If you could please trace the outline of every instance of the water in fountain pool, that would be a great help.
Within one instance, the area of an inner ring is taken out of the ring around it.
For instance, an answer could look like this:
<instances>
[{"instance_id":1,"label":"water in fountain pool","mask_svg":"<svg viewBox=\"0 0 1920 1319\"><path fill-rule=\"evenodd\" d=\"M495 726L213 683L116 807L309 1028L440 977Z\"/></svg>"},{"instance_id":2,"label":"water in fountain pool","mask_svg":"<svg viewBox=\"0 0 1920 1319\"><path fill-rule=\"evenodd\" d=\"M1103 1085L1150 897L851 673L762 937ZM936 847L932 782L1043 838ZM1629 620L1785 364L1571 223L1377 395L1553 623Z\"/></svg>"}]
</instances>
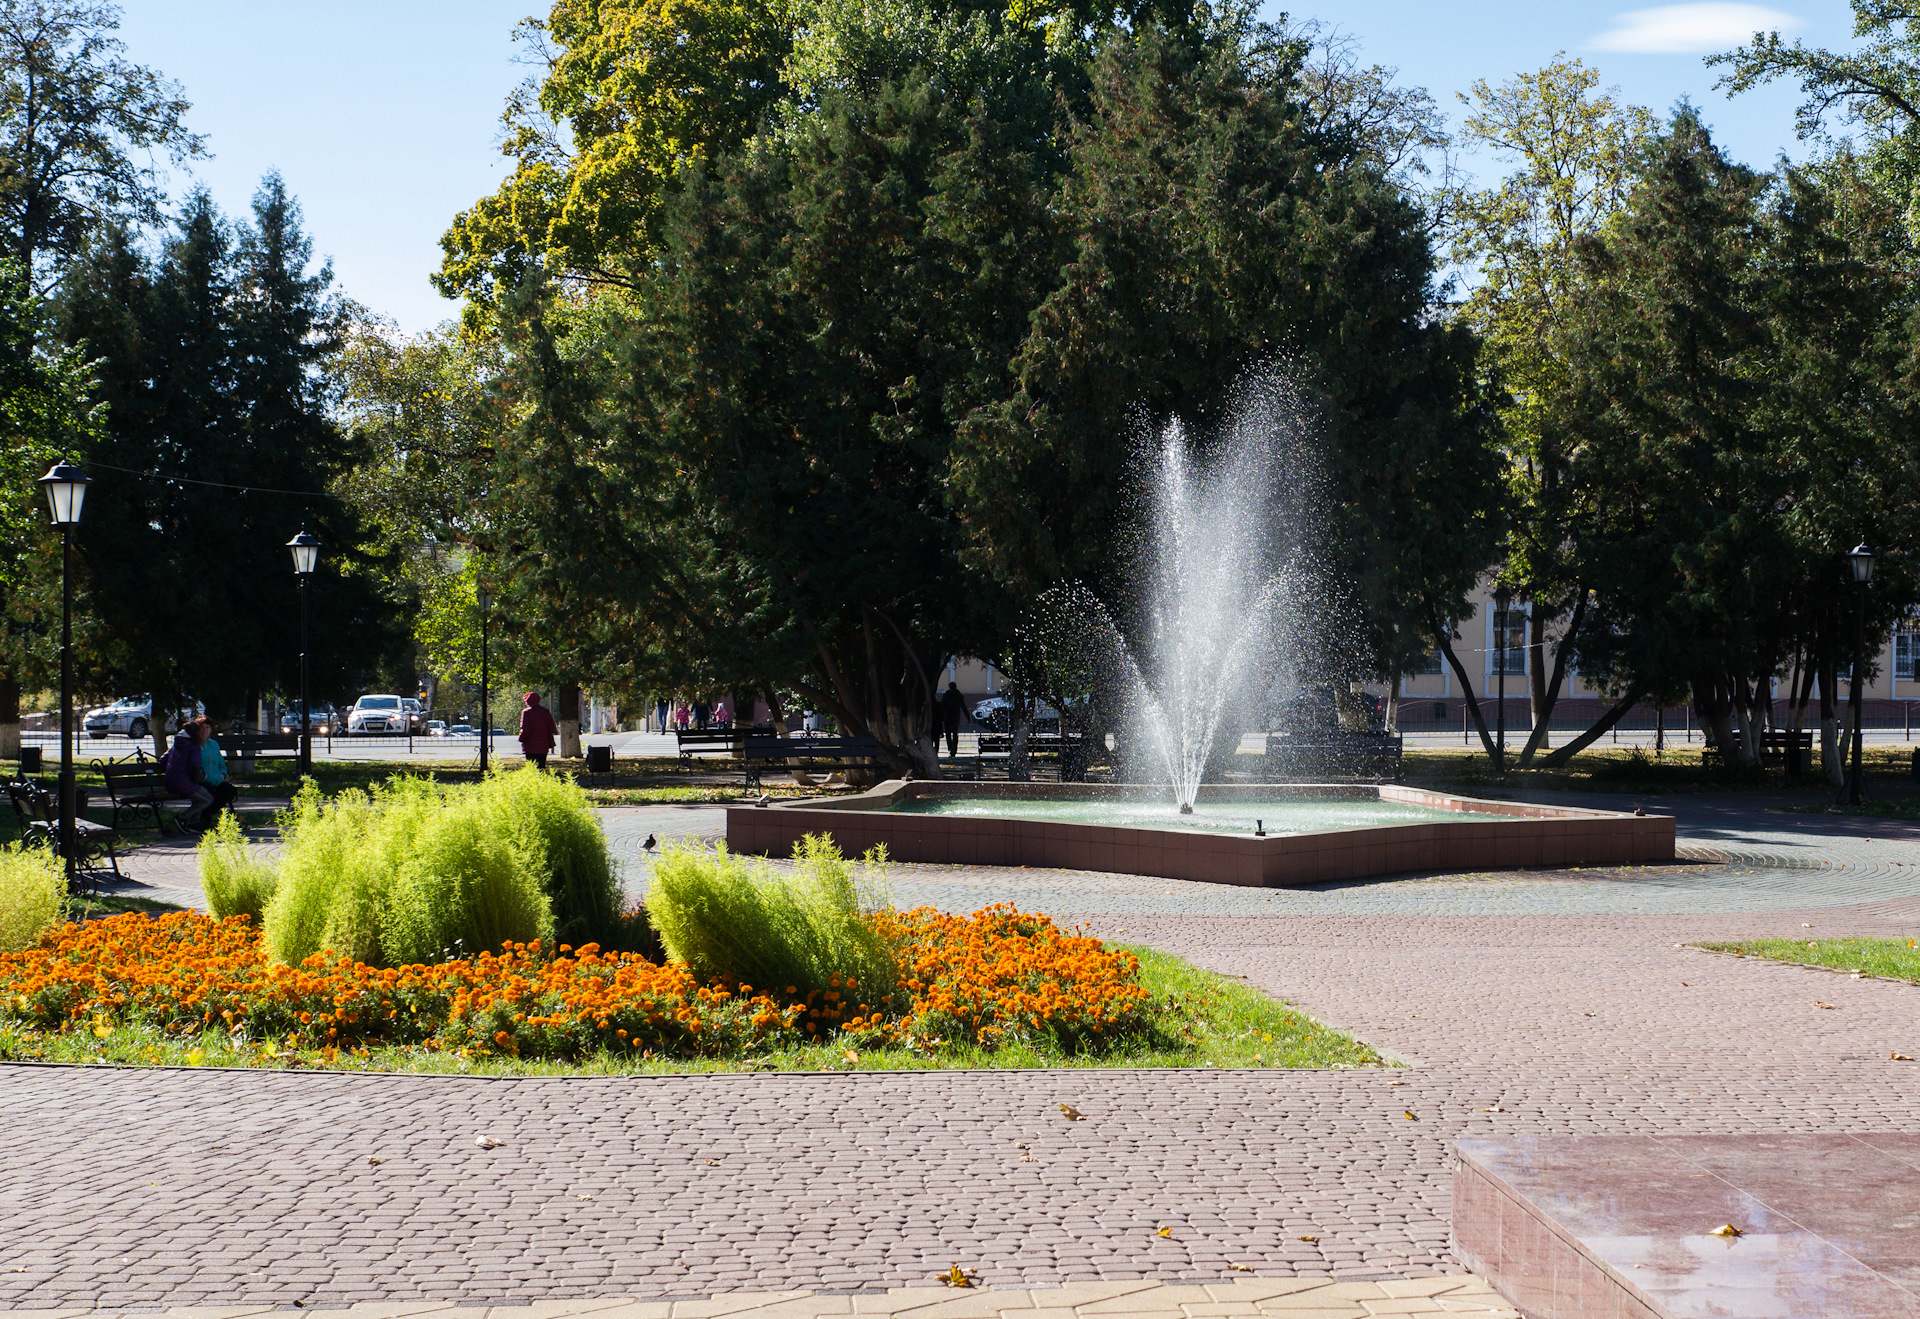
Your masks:
<instances>
[{"instance_id":1,"label":"water in fountain pool","mask_svg":"<svg viewBox=\"0 0 1920 1319\"><path fill-rule=\"evenodd\" d=\"M1124 827L1252 834L1258 825L1266 835L1291 834L1335 829L1463 820L1462 813L1391 801L1330 798L1279 798L1263 801L1195 802L1190 813L1183 813L1175 802L1162 798L1119 798L1060 800L1031 800L942 796L901 801L890 808L893 812L965 817L1016 819ZM1513 817L1476 814L1471 819L1489 820Z\"/></svg>"}]
</instances>

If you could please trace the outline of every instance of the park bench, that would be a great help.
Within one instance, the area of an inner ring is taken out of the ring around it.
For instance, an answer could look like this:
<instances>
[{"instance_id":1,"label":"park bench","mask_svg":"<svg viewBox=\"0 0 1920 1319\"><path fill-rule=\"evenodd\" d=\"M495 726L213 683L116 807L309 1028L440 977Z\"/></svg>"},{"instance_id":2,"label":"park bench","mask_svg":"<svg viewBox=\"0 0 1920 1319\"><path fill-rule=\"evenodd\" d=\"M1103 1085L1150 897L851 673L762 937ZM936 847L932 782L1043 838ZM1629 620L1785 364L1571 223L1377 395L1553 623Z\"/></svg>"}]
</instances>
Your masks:
<instances>
[{"instance_id":1,"label":"park bench","mask_svg":"<svg viewBox=\"0 0 1920 1319\"><path fill-rule=\"evenodd\" d=\"M270 756L297 756L299 751L299 737L297 733L243 732L217 735L222 754L230 762L236 761L247 762Z\"/></svg>"},{"instance_id":2,"label":"park bench","mask_svg":"<svg viewBox=\"0 0 1920 1319\"><path fill-rule=\"evenodd\" d=\"M1271 733L1266 738L1266 776L1269 781L1320 781L1349 778L1399 781L1402 776L1403 739L1397 735L1368 732L1330 732L1322 733Z\"/></svg>"},{"instance_id":3,"label":"park bench","mask_svg":"<svg viewBox=\"0 0 1920 1319\"><path fill-rule=\"evenodd\" d=\"M768 767L797 768L804 764L819 761L833 761L839 764L854 761L876 759L882 754L879 742L871 737L823 736L781 738L762 731L746 739L742 751L745 764L745 784L748 789L761 787L761 770Z\"/></svg>"},{"instance_id":4,"label":"park bench","mask_svg":"<svg viewBox=\"0 0 1920 1319\"><path fill-rule=\"evenodd\" d=\"M133 761L110 762L100 766L112 806L112 828L119 829L123 813L137 821L143 813L150 814L156 827L165 834L174 821L162 811L170 804L190 805L190 800L169 789L157 763L142 756Z\"/></svg>"},{"instance_id":5,"label":"park bench","mask_svg":"<svg viewBox=\"0 0 1920 1319\"><path fill-rule=\"evenodd\" d=\"M771 730L752 730L744 728L676 731L677 749L683 768L690 773L693 767L693 757L697 754L704 755L718 753L728 758L739 758L745 743L754 732Z\"/></svg>"},{"instance_id":6,"label":"park bench","mask_svg":"<svg viewBox=\"0 0 1920 1319\"><path fill-rule=\"evenodd\" d=\"M57 854L61 854L58 792L45 785L20 778L5 785L14 810L24 845L49 847ZM115 831L108 826L76 817L75 826L79 871L86 874L94 868L92 863L104 854L116 878L120 877L114 843ZM84 807L85 795L76 793L76 814Z\"/></svg>"},{"instance_id":7,"label":"park bench","mask_svg":"<svg viewBox=\"0 0 1920 1319\"><path fill-rule=\"evenodd\" d=\"M1811 730L1801 730L1797 733L1775 730L1762 733L1762 758L1765 763L1784 763L1788 774L1803 774L1811 761L1813 734Z\"/></svg>"}]
</instances>

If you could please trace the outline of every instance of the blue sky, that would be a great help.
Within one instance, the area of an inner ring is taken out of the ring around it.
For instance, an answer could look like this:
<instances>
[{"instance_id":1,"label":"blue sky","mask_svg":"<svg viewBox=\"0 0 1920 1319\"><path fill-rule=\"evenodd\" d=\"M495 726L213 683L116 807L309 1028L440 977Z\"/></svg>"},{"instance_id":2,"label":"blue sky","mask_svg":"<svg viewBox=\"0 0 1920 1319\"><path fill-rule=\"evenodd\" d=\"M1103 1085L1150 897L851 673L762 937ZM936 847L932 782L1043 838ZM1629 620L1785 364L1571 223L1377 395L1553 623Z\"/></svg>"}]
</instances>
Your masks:
<instances>
[{"instance_id":1,"label":"blue sky","mask_svg":"<svg viewBox=\"0 0 1920 1319\"><path fill-rule=\"evenodd\" d=\"M132 57L181 83L194 106L190 125L207 136L215 157L192 168L228 212L242 215L263 172L277 167L302 205L318 252L331 257L344 290L409 331L424 330L455 313L426 283L439 258L438 238L455 212L495 188L506 166L497 149L503 98L529 71L514 60L513 25L538 6L528 0L332 0L322 4L227 0L125 0L121 34ZM1797 89L1778 86L1728 101L1700 54L1739 41L1756 26L1776 26L1819 45L1845 45L1851 37L1851 11L1841 0L1769 0L1769 4L1575 5L1523 0L1350 0L1323 2L1286 10L1335 25L1358 40L1366 61L1399 67L1402 81L1426 86L1458 116L1453 96L1481 77L1496 82L1567 51L1593 63L1628 99L1664 112L1683 96L1694 100L1732 154L1759 166L1802 150L1792 132ZM1469 159L1476 175L1497 177L1497 162ZM192 181L175 173L175 194Z\"/></svg>"}]
</instances>

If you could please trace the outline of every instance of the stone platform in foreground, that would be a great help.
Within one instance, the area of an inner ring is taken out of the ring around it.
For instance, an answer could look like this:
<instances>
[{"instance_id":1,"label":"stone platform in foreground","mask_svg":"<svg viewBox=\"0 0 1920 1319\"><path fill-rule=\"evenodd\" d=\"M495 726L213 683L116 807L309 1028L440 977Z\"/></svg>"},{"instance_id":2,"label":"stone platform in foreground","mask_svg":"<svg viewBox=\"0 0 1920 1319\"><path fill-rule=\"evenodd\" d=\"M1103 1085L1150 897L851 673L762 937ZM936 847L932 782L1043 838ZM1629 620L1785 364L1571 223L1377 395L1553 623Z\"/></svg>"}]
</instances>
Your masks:
<instances>
[{"instance_id":1,"label":"stone platform in foreground","mask_svg":"<svg viewBox=\"0 0 1920 1319\"><path fill-rule=\"evenodd\" d=\"M1455 1252L1537 1319L1683 1319L1722 1315L1759 1319L1900 1319L1920 1313L1920 1134L1879 1133L1852 1135L1601 1137L1462 1142L1454 1187Z\"/></svg>"}]
</instances>

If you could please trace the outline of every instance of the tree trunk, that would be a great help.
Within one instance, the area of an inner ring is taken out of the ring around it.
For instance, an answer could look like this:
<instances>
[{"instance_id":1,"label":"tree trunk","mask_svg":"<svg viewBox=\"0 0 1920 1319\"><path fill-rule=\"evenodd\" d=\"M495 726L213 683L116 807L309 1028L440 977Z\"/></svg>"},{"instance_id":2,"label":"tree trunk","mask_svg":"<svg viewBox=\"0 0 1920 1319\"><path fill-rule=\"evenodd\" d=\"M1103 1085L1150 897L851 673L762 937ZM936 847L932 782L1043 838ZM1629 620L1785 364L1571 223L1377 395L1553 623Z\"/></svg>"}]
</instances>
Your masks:
<instances>
[{"instance_id":1,"label":"tree trunk","mask_svg":"<svg viewBox=\"0 0 1920 1319\"><path fill-rule=\"evenodd\" d=\"M1448 628L1436 624L1434 633L1443 656L1454 672L1459 682L1474 724L1490 762L1500 770L1498 749L1488 726L1473 685L1452 646Z\"/></svg>"},{"instance_id":2,"label":"tree trunk","mask_svg":"<svg viewBox=\"0 0 1920 1319\"><path fill-rule=\"evenodd\" d=\"M1835 694L1837 665L1829 658L1821 663L1818 676L1820 689L1821 754L1823 770L1829 784L1837 789L1844 785L1845 771L1839 743Z\"/></svg>"},{"instance_id":3,"label":"tree trunk","mask_svg":"<svg viewBox=\"0 0 1920 1319\"><path fill-rule=\"evenodd\" d=\"M1636 688L1630 690L1587 729L1570 743L1554 750L1540 761L1543 768L1554 768L1566 764L1576 755L1604 735L1644 697L1644 690Z\"/></svg>"},{"instance_id":4,"label":"tree trunk","mask_svg":"<svg viewBox=\"0 0 1920 1319\"><path fill-rule=\"evenodd\" d=\"M0 760L18 760L21 744L20 687L17 678L0 676Z\"/></svg>"},{"instance_id":5,"label":"tree trunk","mask_svg":"<svg viewBox=\"0 0 1920 1319\"><path fill-rule=\"evenodd\" d=\"M1571 655L1573 640L1582 622L1587 605L1587 592L1583 587L1577 594L1567 629L1555 651L1555 661L1550 683L1535 697L1532 732L1517 762L1523 767L1530 765L1534 757L1546 743L1549 733L1549 721L1563 687ZM1544 640L1540 622L1534 623L1537 654L1544 654ZM1536 663L1533 676L1537 692L1540 684L1540 665Z\"/></svg>"},{"instance_id":6,"label":"tree trunk","mask_svg":"<svg viewBox=\"0 0 1920 1319\"><path fill-rule=\"evenodd\" d=\"M556 700L557 710L558 754L563 759L576 759L581 757L581 688L576 684L564 684L559 687Z\"/></svg>"},{"instance_id":7,"label":"tree trunk","mask_svg":"<svg viewBox=\"0 0 1920 1319\"><path fill-rule=\"evenodd\" d=\"M1724 679L1717 674L1700 674L1694 678L1692 684L1695 706L1706 741L1717 749L1724 765L1744 764L1732 733L1732 699Z\"/></svg>"}]
</instances>

